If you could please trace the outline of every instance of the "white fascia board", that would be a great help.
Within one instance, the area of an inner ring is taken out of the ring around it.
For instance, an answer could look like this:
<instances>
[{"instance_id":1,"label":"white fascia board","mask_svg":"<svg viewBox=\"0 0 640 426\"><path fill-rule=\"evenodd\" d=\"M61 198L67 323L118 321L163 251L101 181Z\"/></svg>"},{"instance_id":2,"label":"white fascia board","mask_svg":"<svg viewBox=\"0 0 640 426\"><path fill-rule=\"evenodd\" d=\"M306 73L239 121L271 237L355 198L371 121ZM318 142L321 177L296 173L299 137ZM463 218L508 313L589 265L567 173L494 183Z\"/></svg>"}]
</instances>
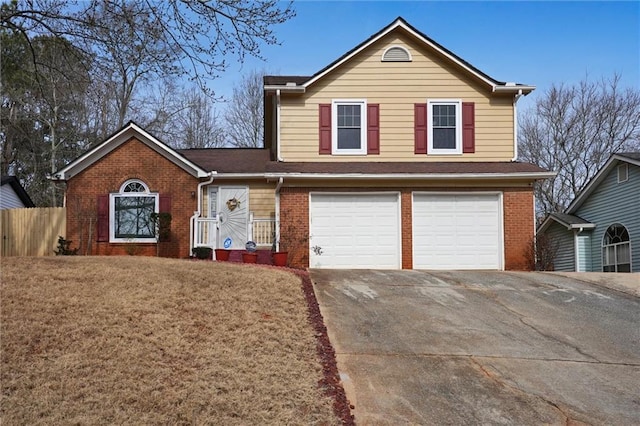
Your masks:
<instances>
[{"instance_id":1,"label":"white fascia board","mask_svg":"<svg viewBox=\"0 0 640 426\"><path fill-rule=\"evenodd\" d=\"M576 197L570 205L565 209L565 213L571 214L576 211L598 186L607 175L608 173L612 171L617 161L620 161L635 165L640 166L640 162L620 155L614 154L600 170L583 189Z\"/></svg>"},{"instance_id":2,"label":"white fascia board","mask_svg":"<svg viewBox=\"0 0 640 426\"><path fill-rule=\"evenodd\" d=\"M557 172L541 172L537 173L494 173L472 174L451 173L443 174L431 173L425 174L409 173L387 174L361 174L353 173L333 174L311 173L268 173L264 175L267 178L274 179L281 178L313 179L326 180L346 179L361 180L460 180L493 180L516 179L532 180L533 179L547 179L555 176Z\"/></svg>"},{"instance_id":3,"label":"white fascia board","mask_svg":"<svg viewBox=\"0 0 640 426\"><path fill-rule=\"evenodd\" d=\"M497 93L511 93L516 94L521 91L525 95L535 90L537 86L523 85L516 85L512 86L502 85L495 85L492 90Z\"/></svg>"},{"instance_id":4,"label":"white fascia board","mask_svg":"<svg viewBox=\"0 0 640 426\"><path fill-rule=\"evenodd\" d=\"M401 27L423 43L429 46L461 67L483 81L494 90L497 86L491 81L468 66L455 57L439 48L421 35L417 33L412 29L408 27L401 21L397 20L394 24L390 25L388 29L366 43L346 57L336 63L330 68L326 70L322 73L314 77L303 84L304 87L308 87L316 81L351 59L356 55L376 42L397 28Z\"/></svg>"},{"instance_id":5,"label":"white fascia board","mask_svg":"<svg viewBox=\"0 0 640 426\"><path fill-rule=\"evenodd\" d=\"M225 179L256 179L254 178L263 179L268 177L265 173L230 173L218 172L216 176L216 180Z\"/></svg>"},{"instance_id":6,"label":"white fascia board","mask_svg":"<svg viewBox=\"0 0 640 426\"><path fill-rule=\"evenodd\" d=\"M264 87L264 91L269 92L274 92L277 90L279 90L284 93L304 93L306 92L306 88L307 87L295 85L297 86L279 85L265 85Z\"/></svg>"}]
</instances>

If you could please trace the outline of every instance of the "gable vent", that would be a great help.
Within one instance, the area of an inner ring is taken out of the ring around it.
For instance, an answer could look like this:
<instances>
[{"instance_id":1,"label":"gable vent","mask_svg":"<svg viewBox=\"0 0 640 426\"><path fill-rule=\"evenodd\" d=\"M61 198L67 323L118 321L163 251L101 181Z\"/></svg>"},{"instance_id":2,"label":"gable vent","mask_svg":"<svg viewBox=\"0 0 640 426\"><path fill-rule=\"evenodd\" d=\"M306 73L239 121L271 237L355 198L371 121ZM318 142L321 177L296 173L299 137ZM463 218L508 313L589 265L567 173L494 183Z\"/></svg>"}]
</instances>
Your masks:
<instances>
[{"instance_id":1,"label":"gable vent","mask_svg":"<svg viewBox=\"0 0 640 426\"><path fill-rule=\"evenodd\" d=\"M401 46L392 46L385 51L382 56L382 62L409 62L412 60L409 51L405 48Z\"/></svg>"}]
</instances>

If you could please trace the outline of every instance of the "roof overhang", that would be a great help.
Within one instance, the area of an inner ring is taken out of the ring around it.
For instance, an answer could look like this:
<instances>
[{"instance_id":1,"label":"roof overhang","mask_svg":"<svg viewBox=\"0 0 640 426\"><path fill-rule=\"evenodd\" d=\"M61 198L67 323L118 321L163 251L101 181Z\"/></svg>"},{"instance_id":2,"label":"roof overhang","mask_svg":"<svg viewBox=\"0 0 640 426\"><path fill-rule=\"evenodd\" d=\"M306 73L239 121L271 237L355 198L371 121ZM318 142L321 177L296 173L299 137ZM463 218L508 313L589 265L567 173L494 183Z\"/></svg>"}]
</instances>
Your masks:
<instances>
[{"instance_id":1,"label":"roof overhang","mask_svg":"<svg viewBox=\"0 0 640 426\"><path fill-rule=\"evenodd\" d=\"M595 229L596 225L590 222L586 221L582 223L569 223L556 216L553 214L549 214L543 222L539 228L537 232L543 232L554 222L555 222L567 228L567 230L588 230Z\"/></svg>"},{"instance_id":2,"label":"roof overhang","mask_svg":"<svg viewBox=\"0 0 640 426\"><path fill-rule=\"evenodd\" d=\"M298 86L294 84L293 86L289 85L290 84L284 85L264 85L264 92L275 92L279 90L282 93L306 93L306 87L302 86Z\"/></svg>"},{"instance_id":3,"label":"roof overhang","mask_svg":"<svg viewBox=\"0 0 640 426\"><path fill-rule=\"evenodd\" d=\"M137 139L162 156L193 176L199 178L204 178L208 176L207 172L178 153L173 149L160 141L133 122L130 122L125 126L110 137L101 144L82 155L62 169L52 175L52 180L61 181L66 181L84 170L117 148L133 138Z\"/></svg>"},{"instance_id":4,"label":"roof overhang","mask_svg":"<svg viewBox=\"0 0 640 426\"><path fill-rule=\"evenodd\" d=\"M288 178L315 180L412 180L430 181L453 180L524 180L528 181L546 179L556 176L555 172L508 173L405 173L372 174L352 173L298 173L294 172L282 173L266 173L265 177L269 179Z\"/></svg>"}]
</instances>

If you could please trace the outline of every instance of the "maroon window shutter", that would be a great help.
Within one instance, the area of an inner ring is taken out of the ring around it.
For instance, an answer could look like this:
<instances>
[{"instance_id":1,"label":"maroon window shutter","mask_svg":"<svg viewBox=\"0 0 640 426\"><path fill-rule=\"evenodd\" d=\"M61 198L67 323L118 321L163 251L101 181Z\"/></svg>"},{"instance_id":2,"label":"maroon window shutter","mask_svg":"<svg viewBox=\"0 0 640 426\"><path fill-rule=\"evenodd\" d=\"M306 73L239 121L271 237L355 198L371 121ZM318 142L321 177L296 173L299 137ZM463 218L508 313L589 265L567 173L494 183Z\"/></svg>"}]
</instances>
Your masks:
<instances>
[{"instance_id":1,"label":"maroon window shutter","mask_svg":"<svg viewBox=\"0 0 640 426\"><path fill-rule=\"evenodd\" d=\"M97 242L109 242L109 195L98 195L97 222Z\"/></svg>"},{"instance_id":2,"label":"maroon window shutter","mask_svg":"<svg viewBox=\"0 0 640 426\"><path fill-rule=\"evenodd\" d=\"M331 104L319 104L319 154L331 154L331 149L332 145L331 136L332 131L331 126Z\"/></svg>"},{"instance_id":3,"label":"maroon window shutter","mask_svg":"<svg viewBox=\"0 0 640 426\"><path fill-rule=\"evenodd\" d=\"M162 195L162 193L159 197L159 213L170 213L171 211L171 196L167 195Z\"/></svg>"},{"instance_id":4,"label":"maroon window shutter","mask_svg":"<svg viewBox=\"0 0 640 426\"><path fill-rule=\"evenodd\" d=\"M380 154L379 131L379 104L367 104L367 154Z\"/></svg>"},{"instance_id":5,"label":"maroon window shutter","mask_svg":"<svg viewBox=\"0 0 640 426\"><path fill-rule=\"evenodd\" d=\"M415 154L427 154L427 104L414 104L414 132Z\"/></svg>"},{"instance_id":6,"label":"maroon window shutter","mask_svg":"<svg viewBox=\"0 0 640 426\"><path fill-rule=\"evenodd\" d=\"M475 153L475 107L473 102L462 102L462 115L463 137L463 153Z\"/></svg>"}]
</instances>

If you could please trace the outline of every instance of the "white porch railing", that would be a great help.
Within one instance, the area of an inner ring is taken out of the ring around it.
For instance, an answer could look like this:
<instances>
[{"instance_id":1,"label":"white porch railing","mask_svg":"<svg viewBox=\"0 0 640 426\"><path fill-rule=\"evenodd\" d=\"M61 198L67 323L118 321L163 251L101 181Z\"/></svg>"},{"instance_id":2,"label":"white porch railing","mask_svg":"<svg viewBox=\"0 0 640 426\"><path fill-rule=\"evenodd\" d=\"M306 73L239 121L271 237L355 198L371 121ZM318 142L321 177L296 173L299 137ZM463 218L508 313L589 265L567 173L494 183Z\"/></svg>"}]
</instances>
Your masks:
<instances>
[{"instance_id":1,"label":"white porch railing","mask_svg":"<svg viewBox=\"0 0 640 426\"><path fill-rule=\"evenodd\" d=\"M255 242L258 247L266 247L271 248L274 240L276 225L275 219L269 218L261 218L255 219L250 212L247 234L247 240ZM194 247L206 247L217 248L218 224L216 218L197 218L195 221L195 228L193 231L193 243Z\"/></svg>"}]
</instances>

